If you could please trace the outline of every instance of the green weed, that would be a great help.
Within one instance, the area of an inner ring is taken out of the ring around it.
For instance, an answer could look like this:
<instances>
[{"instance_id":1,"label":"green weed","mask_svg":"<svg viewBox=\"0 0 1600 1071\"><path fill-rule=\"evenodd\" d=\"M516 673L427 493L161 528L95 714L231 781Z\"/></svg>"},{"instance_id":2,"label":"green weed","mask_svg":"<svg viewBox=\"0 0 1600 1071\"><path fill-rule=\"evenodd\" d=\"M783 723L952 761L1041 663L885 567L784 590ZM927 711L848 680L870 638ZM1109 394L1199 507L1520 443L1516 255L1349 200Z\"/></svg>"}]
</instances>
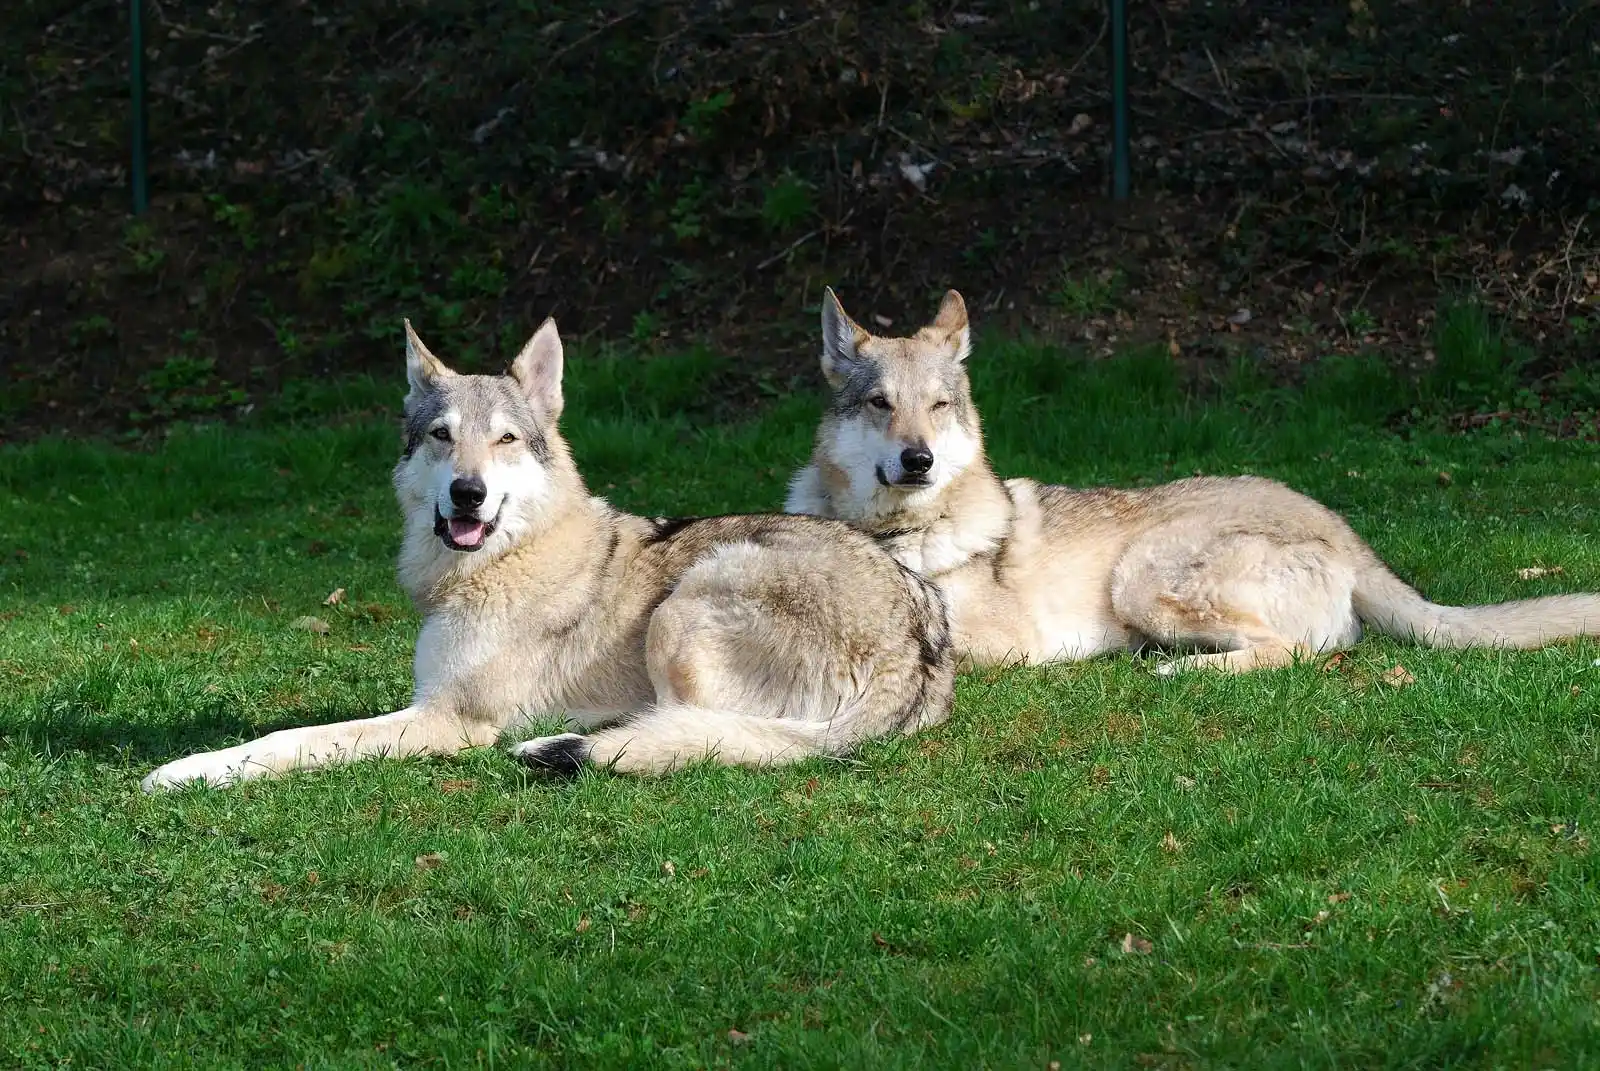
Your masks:
<instances>
[{"instance_id":1,"label":"green weed","mask_svg":"<svg viewBox=\"0 0 1600 1071\"><path fill-rule=\"evenodd\" d=\"M1114 270L1078 275L1063 268L1051 297L1054 304L1070 316L1085 319L1113 312L1124 285L1124 277L1120 271Z\"/></svg>"},{"instance_id":2,"label":"green weed","mask_svg":"<svg viewBox=\"0 0 1600 1071\"><path fill-rule=\"evenodd\" d=\"M815 207L811 184L791 172L784 172L765 192L761 213L763 222L769 230L779 233L791 231L814 214Z\"/></svg>"}]
</instances>

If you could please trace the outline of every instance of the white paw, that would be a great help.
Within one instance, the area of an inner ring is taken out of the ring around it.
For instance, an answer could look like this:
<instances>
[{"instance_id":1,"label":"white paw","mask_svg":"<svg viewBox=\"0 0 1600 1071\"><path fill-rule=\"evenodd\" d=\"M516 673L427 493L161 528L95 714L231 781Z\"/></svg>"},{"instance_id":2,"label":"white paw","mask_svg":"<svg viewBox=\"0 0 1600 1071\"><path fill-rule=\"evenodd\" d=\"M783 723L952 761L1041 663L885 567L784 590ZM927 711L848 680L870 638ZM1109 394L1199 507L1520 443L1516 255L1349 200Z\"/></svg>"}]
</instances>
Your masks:
<instances>
[{"instance_id":1,"label":"white paw","mask_svg":"<svg viewBox=\"0 0 1600 1071\"><path fill-rule=\"evenodd\" d=\"M1179 660L1171 660L1158 664L1153 672L1158 676L1167 677L1174 676L1181 672L1184 668Z\"/></svg>"},{"instance_id":2,"label":"white paw","mask_svg":"<svg viewBox=\"0 0 1600 1071\"><path fill-rule=\"evenodd\" d=\"M192 783L198 782L210 787L222 787L243 779L242 764L237 758L231 759L219 752L194 755L165 764L148 774L141 782L141 789L147 793L173 789Z\"/></svg>"}]
</instances>

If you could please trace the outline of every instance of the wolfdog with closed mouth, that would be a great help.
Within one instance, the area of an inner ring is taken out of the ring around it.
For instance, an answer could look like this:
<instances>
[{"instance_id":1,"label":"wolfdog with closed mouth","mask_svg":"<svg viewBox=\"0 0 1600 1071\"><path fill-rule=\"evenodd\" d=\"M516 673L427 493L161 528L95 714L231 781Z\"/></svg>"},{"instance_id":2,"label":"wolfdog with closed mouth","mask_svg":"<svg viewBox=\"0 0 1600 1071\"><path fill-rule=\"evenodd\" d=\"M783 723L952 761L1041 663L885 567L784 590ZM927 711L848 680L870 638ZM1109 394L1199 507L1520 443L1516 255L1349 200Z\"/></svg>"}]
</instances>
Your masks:
<instances>
[{"instance_id":1,"label":"wolfdog with closed mouth","mask_svg":"<svg viewBox=\"0 0 1600 1071\"><path fill-rule=\"evenodd\" d=\"M413 699L400 711L360 720L274 732L248 743L169 762L144 778L147 791L198 780L212 785L377 756L444 755L490 743L538 714L562 714L571 728L600 730L537 738L512 747L513 756L542 771L571 774L590 762L628 773L658 774L699 758L756 766L845 753L866 739L913 731L948 717L955 671L944 606L937 588L894 560L873 538L842 522L775 514L651 519L626 514L588 493L556 424L563 406L563 349L554 321L545 321L503 376L457 375L430 353L406 321L409 393L405 403L405 448L392 476L405 519L398 577L424 616L415 652Z\"/></svg>"},{"instance_id":2,"label":"wolfdog with closed mouth","mask_svg":"<svg viewBox=\"0 0 1600 1071\"><path fill-rule=\"evenodd\" d=\"M1278 482L1257 477L1192 478L1144 489L1076 489L996 476L987 459L966 367L972 341L966 307L957 291L948 291L934 320L909 338L874 337L849 318L830 288L822 307L822 371L833 393L817 432L812 458L792 477L786 511L845 520L879 536L902 563L937 581L945 594L958 655L969 664L1080 659L1116 649L1151 647L1197 651L1161 664L1159 673L1207 667L1236 672L1284 665L1302 656L1352 645L1366 627L1437 647L1496 646L1525 648L1600 631L1600 595L1575 593L1465 608L1433 604L1397 577L1337 513Z\"/></svg>"}]
</instances>

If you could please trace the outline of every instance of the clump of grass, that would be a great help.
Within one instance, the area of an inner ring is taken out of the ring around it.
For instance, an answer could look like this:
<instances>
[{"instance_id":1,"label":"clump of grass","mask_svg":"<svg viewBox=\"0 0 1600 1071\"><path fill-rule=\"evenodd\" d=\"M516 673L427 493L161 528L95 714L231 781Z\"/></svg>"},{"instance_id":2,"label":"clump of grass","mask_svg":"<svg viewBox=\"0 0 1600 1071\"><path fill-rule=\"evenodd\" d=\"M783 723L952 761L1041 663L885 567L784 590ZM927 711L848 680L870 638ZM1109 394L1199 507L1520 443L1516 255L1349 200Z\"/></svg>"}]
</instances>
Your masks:
<instances>
[{"instance_id":1,"label":"clump of grass","mask_svg":"<svg viewBox=\"0 0 1600 1071\"><path fill-rule=\"evenodd\" d=\"M1447 304L1439 315L1435 332L1434 361L1425 371L1419 386L1423 402L1456 406L1497 406L1505 403L1515 394L1521 373L1531 358L1531 353L1481 304L1470 300Z\"/></svg>"},{"instance_id":2,"label":"clump of grass","mask_svg":"<svg viewBox=\"0 0 1600 1071\"><path fill-rule=\"evenodd\" d=\"M775 233L783 233L794 230L799 224L812 217L816 211L812 185L790 171L786 171L765 191L761 214L763 222L767 228Z\"/></svg>"},{"instance_id":3,"label":"clump of grass","mask_svg":"<svg viewBox=\"0 0 1600 1071\"><path fill-rule=\"evenodd\" d=\"M1051 297L1052 303L1072 317L1083 319L1106 315L1114 311L1125 284L1125 278L1120 270L1110 269L1099 272L1078 274L1063 268Z\"/></svg>"}]
</instances>

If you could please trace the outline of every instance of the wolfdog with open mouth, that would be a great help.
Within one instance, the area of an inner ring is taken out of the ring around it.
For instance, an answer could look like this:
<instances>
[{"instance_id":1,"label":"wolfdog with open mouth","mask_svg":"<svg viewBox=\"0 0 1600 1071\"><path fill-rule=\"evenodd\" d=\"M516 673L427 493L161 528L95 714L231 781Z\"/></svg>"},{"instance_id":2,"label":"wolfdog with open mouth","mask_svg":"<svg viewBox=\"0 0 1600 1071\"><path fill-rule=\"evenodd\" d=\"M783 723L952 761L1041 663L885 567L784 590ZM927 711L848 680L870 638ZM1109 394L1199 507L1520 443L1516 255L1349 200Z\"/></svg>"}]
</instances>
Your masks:
<instances>
[{"instance_id":1,"label":"wolfdog with open mouth","mask_svg":"<svg viewBox=\"0 0 1600 1071\"><path fill-rule=\"evenodd\" d=\"M393 477L405 522L398 578L424 615L415 653L413 701L400 711L360 720L274 732L251 742L170 762L144 778L147 791L198 780L212 785L376 756L445 755L487 744L536 715L557 714L572 728L599 731L535 738L511 749L520 761L546 772L571 773L592 762L630 773L658 774L699 758L756 766L845 753L866 739L911 731L946 719L952 704L954 665L943 602L937 588L900 564L871 537L841 522L776 514L652 519L629 515L590 495L556 426L562 409L563 348L553 321L545 321L503 376L458 375L433 356L406 322L409 393L404 407L406 445Z\"/></svg>"}]
</instances>

